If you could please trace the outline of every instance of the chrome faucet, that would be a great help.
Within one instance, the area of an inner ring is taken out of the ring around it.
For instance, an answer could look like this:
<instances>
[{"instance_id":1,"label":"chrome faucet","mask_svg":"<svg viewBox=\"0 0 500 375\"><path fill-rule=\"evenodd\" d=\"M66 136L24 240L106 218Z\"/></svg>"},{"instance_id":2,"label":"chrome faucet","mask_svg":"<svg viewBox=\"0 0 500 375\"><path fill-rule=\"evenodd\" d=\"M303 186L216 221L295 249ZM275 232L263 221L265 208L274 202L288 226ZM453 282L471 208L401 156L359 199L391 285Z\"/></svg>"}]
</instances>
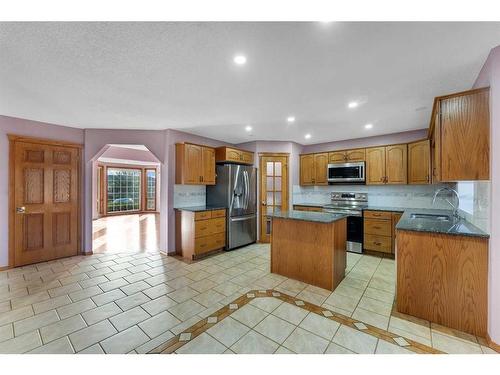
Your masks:
<instances>
[{"instance_id":1,"label":"chrome faucet","mask_svg":"<svg viewBox=\"0 0 500 375\"><path fill-rule=\"evenodd\" d=\"M443 187L435 191L435 193L432 201L432 205L434 205L437 198L440 193L444 191L447 191L451 192L455 195L456 199L456 205L452 204L448 198L444 198L446 202L452 206L453 210L453 215L455 219L460 219L460 217L458 213L458 209L460 204L460 200L458 192L454 189L447 187Z\"/></svg>"}]
</instances>

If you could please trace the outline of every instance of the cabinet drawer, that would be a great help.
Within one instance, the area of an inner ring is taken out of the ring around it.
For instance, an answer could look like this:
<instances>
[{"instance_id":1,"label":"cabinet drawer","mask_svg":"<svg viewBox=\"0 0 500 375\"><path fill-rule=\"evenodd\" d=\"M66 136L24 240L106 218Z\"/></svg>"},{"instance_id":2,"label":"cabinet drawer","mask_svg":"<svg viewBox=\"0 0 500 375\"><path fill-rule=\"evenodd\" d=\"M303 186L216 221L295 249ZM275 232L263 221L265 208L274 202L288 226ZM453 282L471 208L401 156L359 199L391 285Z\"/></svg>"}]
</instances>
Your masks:
<instances>
[{"instance_id":1,"label":"cabinet drawer","mask_svg":"<svg viewBox=\"0 0 500 375\"><path fill-rule=\"evenodd\" d=\"M195 220L204 220L208 219L212 217L212 212L210 211L201 211L199 212L195 212L195 216L194 214Z\"/></svg>"},{"instance_id":2,"label":"cabinet drawer","mask_svg":"<svg viewBox=\"0 0 500 375\"><path fill-rule=\"evenodd\" d=\"M209 224L210 228L209 233L212 234L220 233L225 232L226 221L225 217L220 217L222 218L218 218L209 220Z\"/></svg>"},{"instance_id":3,"label":"cabinet drawer","mask_svg":"<svg viewBox=\"0 0 500 375\"><path fill-rule=\"evenodd\" d=\"M364 248L368 250L378 251L380 252L391 253L392 245L392 237L381 236L370 234L365 234L364 239Z\"/></svg>"},{"instance_id":4,"label":"cabinet drawer","mask_svg":"<svg viewBox=\"0 0 500 375\"><path fill-rule=\"evenodd\" d=\"M391 221L386 220L374 219L364 219L364 233L369 234L383 236L392 236L392 225Z\"/></svg>"},{"instance_id":5,"label":"cabinet drawer","mask_svg":"<svg viewBox=\"0 0 500 375\"><path fill-rule=\"evenodd\" d=\"M195 243L194 250L195 254L202 254L204 253L212 250L211 236L206 236L199 238L195 239Z\"/></svg>"},{"instance_id":6,"label":"cabinet drawer","mask_svg":"<svg viewBox=\"0 0 500 375\"><path fill-rule=\"evenodd\" d=\"M226 241L226 233L224 232L220 233L218 233L211 236L210 242L212 250L213 249L219 249L225 247Z\"/></svg>"},{"instance_id":7,"label":"cabinet drawer","mask_svg":"<svg viewBox=\"0 0 500 375\"><path fill-rule=\"evenodd\" d=\"M209 235L212 233L212 229L211 220L203 220L195 222L195 238L197 238Z\"/></svg>"},{"instance_id":8,"label":"cabinet drawer","mask_svg":"<svg viewBox=\"0 0 500 375\"><path fill-rule=\"evenodd\" d=\"M366 218L370 218L386 220L391 220L392 218L392 214L391 212L381 211L364 211L364 217Z\"/></svg>"},{"instance_id":9,"label":"cabinet drawer","mask_svg":"<svg viewBox=\"0 0 500 375\"><path fill-rule=\"evenodd\" d=\"M225 217L226 215L226 211L223 209L219 210L213 210L211 213L211 217L214 218Z\"/></svg>"}]
</instances>

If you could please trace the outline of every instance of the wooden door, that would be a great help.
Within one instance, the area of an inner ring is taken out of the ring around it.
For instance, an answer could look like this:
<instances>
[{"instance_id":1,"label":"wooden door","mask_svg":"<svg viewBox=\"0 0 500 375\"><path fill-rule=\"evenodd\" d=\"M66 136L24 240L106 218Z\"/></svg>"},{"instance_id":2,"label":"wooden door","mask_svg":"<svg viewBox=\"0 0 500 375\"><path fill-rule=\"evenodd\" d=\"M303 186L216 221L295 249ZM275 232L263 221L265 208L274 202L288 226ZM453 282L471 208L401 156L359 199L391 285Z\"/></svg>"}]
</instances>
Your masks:
<instances>
[{"instance_id":1,"label":"wooden door","mask_svg":"<svg viewBox=\"0 0 500 375\"><path fill-rule=\"evenodd\" d=\"M202 147L202 180L203 184L207 185L211 185L215 184L215 149L207 147Z\"/></svg>"},{"instance_id":2,"label":"wooden door","mask_svg":"<svg viewBox=\"0 0 500 375\"><path fill-rule=\"evenodd\" d=\"M313 185L314 163L314 157L311 153L307 155L301 155L300 158L300 185Z\"/></svg>"},{"instance_id":3,"label":"wooden door","mask_svg":"<svg viewBox=\"0 0 500 375\"><path fill-rule=\"evenodd\" d=\"M80 149L78 145L69 146L50 142L44 143L40 140L10 136L11 145L10 184L9 188L11 221L9 231L11 235L10 240L10 254L13 258L8 262L15 266L20 266L78 254L80 249L80 219L79 215L80 195Z\"/></svg>"},{"instance_id":4,"label":"wooden door","mask_svg":"<svg viewBox=\"0 0 500 375\"><path fill-rule=\"evenodd\" d=\"M440 145L441 141L441 125L440 120L441 116L440 114L440 110L438 110L435 116L434 129L433 128L432 143L433 146L432 151L432 183L439 183L441 180L441 167L440 169L441 161L441 149Z\"/></svg>"},{"instance_id":5,"label":"wooden door","mask_svg":"<svg viewBox=\"0 0 500 375\"><path fill-rule=\"evenodd\" d=\"M346 152L346 158L348 162L354 162L365 161L365 149L359 149L355 150L350 150Z\"/></svg>"},{"instance_id":6,"label":"wooden door","mask_svg":"<svg viewBox=\"0 0 500 375\"><path fill-rule=\"evenodd\" d=\"M328 183L327 179L328 169L328 153L322 153L318 154L314 154L314 179L313 181L314 185L327 185Z\"/></svg>"},{"instance_id":7,"label":"wooden door","mask_svg":"<svg viewBox=\"0 0 500 375\"><path fill-rule=\"evenodd\" d=\"M336 152L331 152L327 155L329 155L329 163L345 163L346 161L346 155L345 151L338 151Z\"/></svg>"},{"instance_id":8,"label":"wooden door","mask_svg":"<svg viewBox=\"0 0 500 375\"><path fill-rule=\"evenodd\" d=\"M398 145L386 146L386 184L407 184L407 144L402 144Z\"/></svg>"},{"instance_id":9,"label":"wooden door","mask_svg":"<svg viewBox=\"0 0 500 375\"><path fill-rule=\"evenodd\" d=\"M288 210L288 156L279 154L262 154L260 158L260 215L261 219L260 226L260 242L270 242L271 228L271 218L267 215L277 210Z\"/></svg>"},{"instance_id":10,"label":"wooden door","mask_svg":"<svg viewBox=\"0 0 500 375\"><path fill-rule=\"evenodd\" d=\"M202 177L202 162L203 158L202 153L202 146L190 144L185 144L185 155L184 164L182 167L184 170L184 174L185 178L184 183L189 184L200 184Z\"/></svg>"},{"instance_id":11,"label":"wooden door","mask_svg":"<svg viewBox=\"0 0 500 375\"><path fill-rule=\"evenodd\" d=\"M489 90L481 90L441 100L441 177L441 181L482 180L489 180L489 154L490 141L489 118Z\"/></svg>"},{"instance_id":12,"label":"wooden door","mask_svg":"<svg viewBox=\"0 0 500 375\"><path fill-rule=\"evenodd\" d=\"M408 145L408 184L430 184L430 140L422 140L422 141L410 143Z\"/></svg>"},{"instance_id":13,"label":"wooden door","mask_svg":"<svg viewBox=\"0 0 500 375\"><path fill-rule=\"evenodd\" d=\"M384 184L386 173L386 158L385 147L366 148L366 184L377 185Z\"/></svg>"}]
</instances>

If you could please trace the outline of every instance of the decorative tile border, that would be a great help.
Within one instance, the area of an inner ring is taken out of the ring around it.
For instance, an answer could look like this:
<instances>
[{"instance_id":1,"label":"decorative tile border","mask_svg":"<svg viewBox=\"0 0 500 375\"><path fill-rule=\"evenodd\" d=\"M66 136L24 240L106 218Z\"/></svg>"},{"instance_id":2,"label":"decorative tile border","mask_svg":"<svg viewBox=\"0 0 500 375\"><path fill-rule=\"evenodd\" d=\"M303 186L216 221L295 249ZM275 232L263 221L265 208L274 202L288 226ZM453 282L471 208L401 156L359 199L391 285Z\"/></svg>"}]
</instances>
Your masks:
<instances>
[{"instance_id":1,"label":"decorative tile border","mask_svg":"<svg viewBox=\"0 0 500 375\"><path fill-rule=\"evenodd\" d=\"M441 351L407 338L376 327L322 307L271 289L272 290L252 290L241 296L229 304L223 307L206 318L201 320L156 348L149 352L149 354L171 354L219 322L256 298L271 297L277 298L285 302L339 323L382 340L419 354L446 354Z\"/></svg>"}]
</instances>

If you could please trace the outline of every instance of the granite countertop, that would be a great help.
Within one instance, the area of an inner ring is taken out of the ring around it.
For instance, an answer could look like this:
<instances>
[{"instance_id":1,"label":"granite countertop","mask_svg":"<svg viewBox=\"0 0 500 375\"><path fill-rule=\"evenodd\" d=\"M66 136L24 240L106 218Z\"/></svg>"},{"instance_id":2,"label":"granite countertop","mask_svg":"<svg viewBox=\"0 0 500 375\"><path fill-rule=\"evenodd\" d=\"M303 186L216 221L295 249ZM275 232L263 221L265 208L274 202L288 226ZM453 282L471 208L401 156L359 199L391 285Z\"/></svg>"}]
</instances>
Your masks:
<instances>
[{"instance_id":1,"label":"granite countertop","mask_svg":"<svg viewBox=\"0 0 500 375\"><path fill-rule=\"evenodd\" d=\"M317 207L324 207L325 204L319 203L293 203L293 206L300 206Z\"/></svg>"},{"instance_id":2,"label":"granite countertop","mask_svg":"<svg viewBox=\"0 0 500 375\"><path fill-rule=\"evenodd\" d=\"M273 213L269 213L268 216L286 219L306 221L322 223L331 223L336 221L347 217L349 215L343 214L337 214L320 212L304 211L289 210L287 211L278 211Z\"/></svg>"},{"instance_id":3,"label":"granite countertop","mask_svg":"<svg viewBox=\"0 0 500 375\"><path fill-rule=\"evenodd\" d=\"M410 208L406 210L396 226L396 230L402 230L435 233L439 233L451 235L457 235L474 237L489 238L489 235L469 222L464 219L453 220L452 211L450 210L422 209L412 209ZM413 213L436 214L447 215L452 217L452 220L448 221L444 221L429 219L411 219L410 217Z\"/></svg>"},{"instance_id":4,"label":"granite countertop","mask_svg":"<svg viewBox=\"0 0 500 375\"><path fill-rule=\"evenodd\" d=\"M399 212L403 212L407 210L411 210L411 208L404 207L384 206L370 206L370 205L362 209L365 210L380 211Z\"/></svg>"},{"instance_id":5,"label":"granite countertop","mask_svg":"<svg viewBox=\"0 0 500 375\"><path fill-rule=\"evenodd\" d=\"M184 211L194 212L209 211L213 210L226 209L226 207L222 206L212 206L203 205L199 206L179 207L174 208L175 210Z\"/></svg>"}]
</instances>

